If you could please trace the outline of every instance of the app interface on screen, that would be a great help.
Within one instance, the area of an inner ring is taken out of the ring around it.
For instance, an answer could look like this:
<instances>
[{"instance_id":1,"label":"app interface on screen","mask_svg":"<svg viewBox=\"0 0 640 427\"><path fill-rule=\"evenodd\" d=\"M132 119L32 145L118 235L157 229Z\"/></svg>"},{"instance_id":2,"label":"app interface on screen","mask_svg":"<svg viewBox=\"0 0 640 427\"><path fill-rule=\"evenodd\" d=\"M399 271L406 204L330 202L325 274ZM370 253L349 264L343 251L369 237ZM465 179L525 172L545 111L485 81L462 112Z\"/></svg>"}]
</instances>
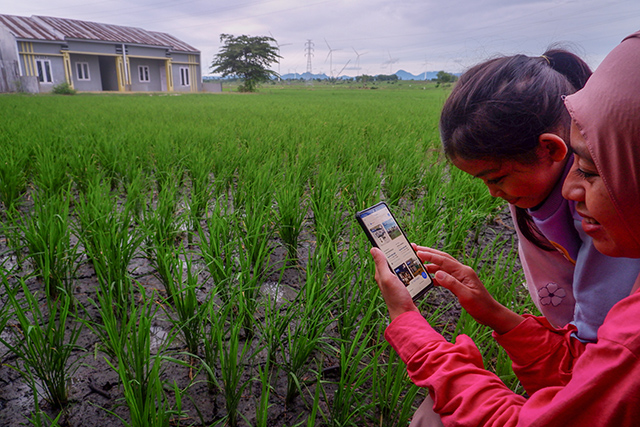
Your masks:
<instances>
[{"instance_id":1,"label":"app interface on screen","mask_svg":"<svg viewBox=\"0 0 640 427\"><path fill-rule=\"evenodd\" d=\"M386 256L391 267L407 287L412 297L431 282L425 270L423 265L416 256L410 245L386 206L380 205L362 214L361 217L365 226L369 229L375 240L377 245L383 252Z\"/></svg>"}]
</instances>

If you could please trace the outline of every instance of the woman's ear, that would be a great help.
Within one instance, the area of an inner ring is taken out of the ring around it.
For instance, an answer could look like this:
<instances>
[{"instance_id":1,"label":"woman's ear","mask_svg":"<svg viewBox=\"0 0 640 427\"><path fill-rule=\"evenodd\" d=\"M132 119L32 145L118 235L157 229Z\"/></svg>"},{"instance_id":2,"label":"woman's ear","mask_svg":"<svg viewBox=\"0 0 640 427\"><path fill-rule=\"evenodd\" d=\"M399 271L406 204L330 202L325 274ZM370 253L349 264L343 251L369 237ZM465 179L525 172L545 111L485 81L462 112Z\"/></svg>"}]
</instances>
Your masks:
<instances>
[{"instance_id":1,"label":"woman's ear","mask_svg":"<svg viewBox=\"0 0 640 427\"><path fill-rule=\"evenodd\" d=\"M539 148L545 153L554 161L559 162L565 159L569 151L568 145L562 138L555 134L551 133L544 133L539 136Z\"/></svg>"}]
</instances>

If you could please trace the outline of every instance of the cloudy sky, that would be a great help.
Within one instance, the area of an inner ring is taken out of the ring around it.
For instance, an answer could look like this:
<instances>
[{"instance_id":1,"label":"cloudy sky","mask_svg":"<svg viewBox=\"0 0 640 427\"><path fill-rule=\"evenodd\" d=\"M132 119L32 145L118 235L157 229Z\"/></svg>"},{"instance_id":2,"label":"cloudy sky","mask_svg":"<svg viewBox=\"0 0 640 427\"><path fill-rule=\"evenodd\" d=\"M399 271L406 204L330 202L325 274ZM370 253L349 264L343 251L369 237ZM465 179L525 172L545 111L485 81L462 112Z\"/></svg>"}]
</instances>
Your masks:
<instances>
[{"instance_id":1,"label":"cloudy sky","mask_svg":"<svg viewBox=\"0 0 640 427\"><path fill-rule=\"evenodd\" d=\"M277 40L283 59L272 68L281 73L302 73L307 70L309 53L313 72L330 75L389 74L401 69L416 75L428 71L462 72L471 65L497 55L521 53L539 56L550 44L559 43L579 54L593 67L625 36L640 29L640 0L303 0L0 0L0 13L26 16L39 15L69 18L136 27L169 33L202 51L203 74L209 74L209 65L220 47L219 34L272 36Z\"/></svg>"}]
</instances>

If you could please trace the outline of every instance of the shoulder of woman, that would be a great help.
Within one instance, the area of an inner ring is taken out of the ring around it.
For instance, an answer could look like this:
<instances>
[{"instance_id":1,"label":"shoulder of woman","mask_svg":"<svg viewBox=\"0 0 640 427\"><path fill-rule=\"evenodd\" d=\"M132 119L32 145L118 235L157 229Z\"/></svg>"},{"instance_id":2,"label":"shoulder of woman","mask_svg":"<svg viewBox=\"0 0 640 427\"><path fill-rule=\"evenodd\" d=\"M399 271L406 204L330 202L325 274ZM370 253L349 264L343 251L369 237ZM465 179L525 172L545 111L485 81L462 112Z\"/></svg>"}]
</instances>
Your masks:
<instances>
[{"instance_id":1,"label":"shoulder of woman","mask_svg":"<svg viewBox=\"0 0 640 427\"><path fill-rule=\"evenodd\" d=\"M598 332L598 341L605 340L619 344L625 347L635 354L640 357L640 315L640 289L639 289L613 306L607 315L604 322Z\"/></svg>"}]
</instances>

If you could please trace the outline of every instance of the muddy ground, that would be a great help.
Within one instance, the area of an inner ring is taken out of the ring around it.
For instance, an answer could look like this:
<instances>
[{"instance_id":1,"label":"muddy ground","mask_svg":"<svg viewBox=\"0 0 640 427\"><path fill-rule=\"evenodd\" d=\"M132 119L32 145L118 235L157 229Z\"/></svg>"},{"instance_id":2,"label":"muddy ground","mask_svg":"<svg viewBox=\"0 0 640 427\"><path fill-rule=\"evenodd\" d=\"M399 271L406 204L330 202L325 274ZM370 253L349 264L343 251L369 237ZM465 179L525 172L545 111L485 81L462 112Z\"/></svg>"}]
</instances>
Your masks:
<instances>
[{"instance_id":1,"label":"muddy ground","mask_svg":"<svg viewBox=\"0 0 640 427\"><path fill-rule=\"evenodd\" d=\"M128 410L124 405L117 375L107 363L104 354L99 349L98 337L85 327L78 341L79 349L75 352L72 362L79 365L69 385L70 395L70 405L60 419L60 425L73 426L110 427L123 425L118 416L127 419ZM15 356L6 352L6 348L0 344L0 426L13 427L29 424L27 418L34 409L33 392L17 372L9 367L17 364ZM204 380L204 376L201 372L183 400L183 408L188 416L173 425L211 425L219 421L226 412L222 395L211 393ZM272 381L275 387L272 397L273 406L269 410L269 426L291 426L305 422L309 413L308 406L299 397L293 405L286 406L284 402L286 378L282 372L280 377ZM90 263L84 263L78 272L74 290L76 299L94 315L96 311L88 301L96 295L97 279ZM477 245L481 246L489 243L495 239L513 236L514 232L506 209L482 231ZM286 296L295 293L304 281L304 269L288 268L280 280L277 274L264 285L263 292L268 292L280 281L280 290ZM153 275L148 260L138 257L130 268L134 278L144 286L149 295L154 290L162 290L162 286ZM251 426L255 420L255 406L261 391L257 382L248 386L239 411L246 415ZM178 387L186 388L193 373L188 368L172 364L167 364L164 377L178 380ZM152 344L160 345L170 332L171 326L162 313L154 320ZM429 296L428 311L447 304L453 300L448 291L436 287ZM443 324L454 325L460 313L459 305L455 304L444 315ZM314 245L302 236L299 255L301 260L305 260ZM324 358L325 372L329 379L338 361ZM275 266L285 257L285 251L278 245L272 260ZM42 285L37 279L29 278L27 284L31 290L41 289ZM10 324L2 335L6 339L13 339L12 333L14 326ZM8 253L7 242L2 240L0 253ZM47 402L42 402L43 409L49 414L53 414ZM180 341L175 341L171 350L182 350ZM14 257L6 260L5 268L16 262ZM248 372L247 380L256 372ZM6 303L3 297L0 304Z\"/></svg>"}]
</instances>

